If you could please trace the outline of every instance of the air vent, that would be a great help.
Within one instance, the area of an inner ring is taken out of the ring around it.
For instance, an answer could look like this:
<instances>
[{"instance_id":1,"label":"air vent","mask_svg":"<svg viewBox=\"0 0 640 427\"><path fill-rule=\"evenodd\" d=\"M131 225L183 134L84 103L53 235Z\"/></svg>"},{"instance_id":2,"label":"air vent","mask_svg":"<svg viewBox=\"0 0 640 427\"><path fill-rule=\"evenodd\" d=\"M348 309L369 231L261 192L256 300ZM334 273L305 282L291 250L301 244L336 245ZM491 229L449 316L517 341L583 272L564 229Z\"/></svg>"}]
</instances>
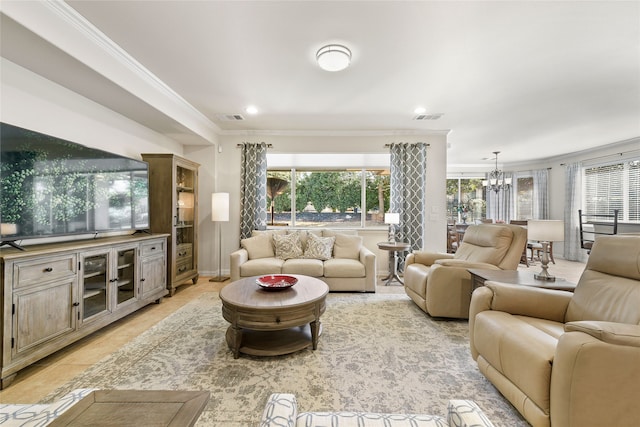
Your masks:
<instances>
[{"instance_id":1,"label":"air vent","mask_svg":"<svg viewBox=\"0 0 640 427\"><path fill-rule=\"evenodd\" d=\"M241 121L245 120L243 116L239 114L218 114L217 117L220 121Z\"/></svg>"},{"instance_id":2,"label":"air vent","mask_svg":"<svg viewBox=\"0 0 640 427\"><path fill-rule=\"evenodd\" d=\"M439 113L435 114L423 114L417 115L412 119L415 120L421 121L428 120L437 120L441 118L443 114Z\"/></svg>"}]
</instances>

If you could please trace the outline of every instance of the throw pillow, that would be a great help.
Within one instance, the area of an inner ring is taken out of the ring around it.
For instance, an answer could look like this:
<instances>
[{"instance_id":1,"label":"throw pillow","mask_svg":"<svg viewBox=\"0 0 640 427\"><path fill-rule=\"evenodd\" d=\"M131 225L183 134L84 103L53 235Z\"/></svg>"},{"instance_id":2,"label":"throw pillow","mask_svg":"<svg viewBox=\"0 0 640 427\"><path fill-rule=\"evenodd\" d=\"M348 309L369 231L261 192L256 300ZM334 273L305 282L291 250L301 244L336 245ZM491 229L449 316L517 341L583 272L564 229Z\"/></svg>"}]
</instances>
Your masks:
<instances>
[{"instance_id":1,"label":"throw pillow","mask_svg":"<svg viewBox=\"0 0 640 427\"><path fill-rule=\"evenodd\" d=\"M273 239L275 247L275 254L276 258L285 260L293 258L300 258L303 254L302 247L298 233L291 233L293 234L283 235L273 234Z\"/></svg>"},{"instance_id":2,"label":"throw pillow","mask_svg":"<svg viewBox=\"0 0 640 427\"><path fill-rule=\"evenodd\" d=\"M307 245L304 254L304 258L312 259L327 260L332 258L332 253L335 241L335 237L321 237L314 235L316 234L308 233Z\"/></svg>"},{"instance_id":3,"label":"throw pillow","mask_svg":"<svg viewBox=\"0 0 640 427\"><path fill-rule=\"evenodd\" d=\"M362 244L363 239L359 236L340 234L335 234L334 256L335 258L354 259L359 259L360 255L360 251Z\"/></svg>"},{"instance_id":4,"label":"throw pillow","mask_svg":"<svg viewBox=\"0 0 640 427\"><path fill-rule=\"evenodd\" d=\"M241 240L241 247L247 250L249 259L256 259L263 258L274 257L275 255L273 247L271 234L261 234L253 237L247 238Z\"/></svg>"}]
</instances>

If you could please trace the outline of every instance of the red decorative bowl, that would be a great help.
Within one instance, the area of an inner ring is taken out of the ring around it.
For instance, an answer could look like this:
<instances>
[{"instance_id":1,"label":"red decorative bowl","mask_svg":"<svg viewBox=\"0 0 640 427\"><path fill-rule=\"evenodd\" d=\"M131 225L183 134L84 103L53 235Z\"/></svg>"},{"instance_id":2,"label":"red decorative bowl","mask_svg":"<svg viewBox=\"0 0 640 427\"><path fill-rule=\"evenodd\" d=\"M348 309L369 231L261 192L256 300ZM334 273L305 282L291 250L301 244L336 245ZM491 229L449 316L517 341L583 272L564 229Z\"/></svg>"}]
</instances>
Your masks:
<instances>
[{"instance_id":1,"label":"red decorative bowl","mask_svg":"<svg viewBox=\"0 0 640 427\"><path fill-rule=\"evenodd\" d=\"M262 276L256 279L257 284L262 288L266 290L280 290L289 288L296 284L298 280L294 276L280 275L265 275L267 276Z\"/></svg>"}]
</instances>

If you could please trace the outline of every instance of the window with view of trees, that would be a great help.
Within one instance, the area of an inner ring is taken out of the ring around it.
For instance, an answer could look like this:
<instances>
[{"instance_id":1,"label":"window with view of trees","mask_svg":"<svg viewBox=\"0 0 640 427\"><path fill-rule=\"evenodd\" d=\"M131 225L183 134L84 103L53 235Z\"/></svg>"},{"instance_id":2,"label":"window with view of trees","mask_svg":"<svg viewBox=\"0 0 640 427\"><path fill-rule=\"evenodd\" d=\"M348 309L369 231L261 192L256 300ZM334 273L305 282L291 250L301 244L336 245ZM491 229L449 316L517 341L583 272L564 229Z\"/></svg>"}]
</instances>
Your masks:
<instances>
[{"instance_id":1,"label":"window with view of trees","mask_svg":"<svg viewBox=\"0 0 640 427\"><path fill-rule=\"evenodd\" d=\"M340 171L307 171L291 169L293 170L269 170L267 181L268 225L316 227L329 226L362 227L384 225L384 214L389 208L389 171L378 170Z\"/></svg>"},{"instance_id":2,"label":"window with view of trees","mask_svg":"<svg viewBox=\"0 0 640 427\"><path fill-rule=\"evenodd\" d=\"M529 176L530 177L518 177L516 181L517 194L515 203L516 209L516 220L526 220L534 218L533 207L533 196L534 182L533 177Z\"/></svg>"},{"instance_id":3,"label":"window with view of trees","mask_svg":"<svg viewBox=\"0 0 640 427\"><path fill-rule=\"evenodd\" d=\"M486 217L485 189L482 185L482 178L447 178L447 204L448 220L460 223L472 223L475 221Z\"/></svg>"},{"instance_id":4,"label":"window with view of trees","mask_svg":"<svg viewBox=\"0 0 640 427\"><path fill-rule=\"evenodd\" d=\"M586 214L594 215L611 214L615 209L619 209L619 221L640 222L640 158L626 161L584 168L583 193L583 209Z\"/></svg>"}]
</instances>

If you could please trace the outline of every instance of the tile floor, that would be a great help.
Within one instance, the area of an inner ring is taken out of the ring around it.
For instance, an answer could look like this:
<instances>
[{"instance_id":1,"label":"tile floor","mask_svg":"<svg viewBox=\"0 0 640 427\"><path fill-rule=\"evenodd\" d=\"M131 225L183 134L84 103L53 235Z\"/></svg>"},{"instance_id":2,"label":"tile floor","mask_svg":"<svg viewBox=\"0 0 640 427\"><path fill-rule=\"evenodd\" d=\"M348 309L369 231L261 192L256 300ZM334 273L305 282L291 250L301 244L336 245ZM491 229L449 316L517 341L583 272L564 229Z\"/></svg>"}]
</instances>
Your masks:
<instances>
[{"instance_id":1,"label":"tile floor","mask_svg":"<svg viewBox=\"0 0 640 427\"><path fill-rule=\"evenodd\" d=\"M173 297L164 299L160 304L152 304L53 354L20 371L11 385L4 390L0 390L0 403L37 403L51 392L111 353L116 351L128 342L189 302L205 292L218 291L229 281L222 283L209 282L207 277L201 277L196 285L188 284L179 287ZM556 264L550 264L549 273L575 283L584 269L584 264L556 259ZM403 293L403 287L398 285L384 286L381 281L377 291L388 293ZM535 262L528 267L522 265L518 268L535 273L540 270L540 262Z\"/></svg>"}]
</instances>

